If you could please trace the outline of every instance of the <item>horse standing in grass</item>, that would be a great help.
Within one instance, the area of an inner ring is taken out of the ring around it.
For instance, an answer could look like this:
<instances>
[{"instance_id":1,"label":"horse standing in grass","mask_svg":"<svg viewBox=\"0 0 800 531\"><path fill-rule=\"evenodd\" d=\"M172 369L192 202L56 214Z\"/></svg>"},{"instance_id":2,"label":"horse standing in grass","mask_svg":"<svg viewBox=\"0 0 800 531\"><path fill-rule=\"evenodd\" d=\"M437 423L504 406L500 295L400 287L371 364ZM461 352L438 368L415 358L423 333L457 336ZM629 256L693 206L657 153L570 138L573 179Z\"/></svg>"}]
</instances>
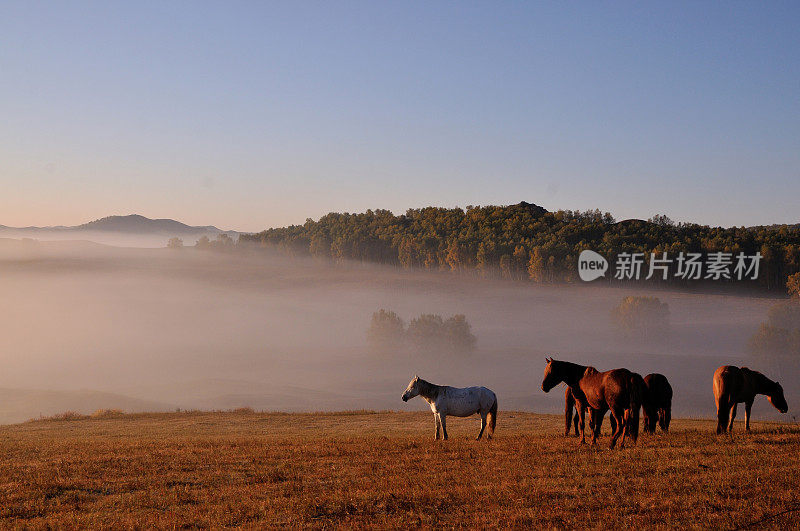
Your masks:
<instances>
[{"instance_id":1,"label":"horse standing in grass","mask_svg":"<svg viewBox=\"0 0 800 531\"><path fill-rule=\"evenodd\" d=\"M474 387L460 388L436 385L415 376L411 381L401 398L405 402L418 395L429 403L435 419L435 440L440 439L440 428L444 440L448 439L446 428L446 416L468 417L476 413L480 414L481 420L480 432L475 440L480 440L488 424L489 430L487 438L491 439L495 431L497 415L497 400L494 392L485 387Z\"/></svg>"},{"instance_id":2,"label":"horse standing in grass","mask_svg":"<svg viewBox=\"0 0 800 531\"><path fill-rule=\"evenodd\" d=\"M641 402L641 390L631 372L626 369L617 369L600 373L594 368L548 358L542 385L543 391L548 392L559 383L566 383L571 389L576 400L581 432L581 444L585 444L585 412L587 407L592 409L592 444L596 444L604 414L609 410L616 423L609 447L614 448L619 437L622 436L620 447L624 446L626 436L629 431L634 443L638 435L638 419Z\"/></svg>"},{"instance_id":3,"label":"horse standing in grass","mask_svg":"<svg viewBox=\"0 0 800 531\"><path fill-rule=\"evenodd\" d=\"M664 375L657 373L651 373L644 377L644 382L646 386L646 395L643 401L643 415L644 431L650 433L655 433L656 423L661 427L662 431L667 432L668 430L671 418L671 406L673 394L672 388L668 380Z\"/></svg>"},{"instance_id":4,"label":"horse standing in grass","mask_svg":"<svg viewBox=\"0 0 800 531\"><path fill-rule=\"evenodd\" d=\"M715 371L713 379L713 389L717 410L718 423L717 428L717 435L732 430L738 403L745 402L745 427L748 432L752 405L756 395L763 394L767 396L769 402L782 413L787 413L788 407L781 385L771 380L759 372L751 370L745 367L740 368L733 366L721 366Z\"/></svg>"}]
</instances>

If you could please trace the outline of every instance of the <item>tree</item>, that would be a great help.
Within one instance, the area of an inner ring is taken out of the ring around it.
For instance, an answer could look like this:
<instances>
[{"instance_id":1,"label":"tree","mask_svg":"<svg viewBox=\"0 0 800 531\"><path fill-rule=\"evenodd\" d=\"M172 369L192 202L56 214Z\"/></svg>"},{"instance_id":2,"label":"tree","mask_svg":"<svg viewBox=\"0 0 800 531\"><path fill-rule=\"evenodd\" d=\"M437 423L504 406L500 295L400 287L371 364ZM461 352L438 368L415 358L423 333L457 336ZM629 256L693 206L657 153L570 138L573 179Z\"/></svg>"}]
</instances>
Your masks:
<instances>
[{"instance_id":1,"label":"tree","mask_svg":"<svg viewBox=\"0 0 800 531\"><path fill-rule=\"evenodd\" d=\"M370 326L367 332L367 337L368 341L372 347L382 350L397 349L401 347L405 336L405 326L403 321L395 312L382 309L373 313Z\"/></svg>"},{"instance_id":2,"label":"tree","mask_svg":"<svg viewBox=\"0 0 800 531\"><path fill-rule=\"evenodd\" d=\"M432 314L423 314L416 318L411 320L408 326L407 336L414 345L420 348L425 348L440 347L442 342L444 322L441 316Z\"/></svg>"},{"instance_id":3,"label":"tree","mask_svg":"<svg viewBox=\"0 0 800 531\"><path fill-rule=\"evenodd\" d=\"M167 244L167 248L174 249L178 249L183 248L184 245L183 240L177 237L173 237L168 240Z\"/></svg>"},{"instance_id":4,"label":"tree","mask_svg":"<svg viewBox=\"0 0 800 531\"><path fill-rule=\"evenodd\" d=\"M621 303L612 310L611 314L612 322L623 337L650 339L664 337L669 331L669 318L670 314L668 304L661 302L658 297L636 296L627 296L622 299Z\"/></svg>"},{"instance_id":5,"label":"tree","mask_svg":"<svg viewBox=\"0 0 800 531\"><path fill-rule=\"evenodd\" d=\"M198 239L195 245L196 248L202 249L206 249L210 247L210 242L209 238L205 235Z\"/></svg>"},{"instance_id":6,"label":"tree","mask_svg":"<svg viewBox=\"0 0 800 531\"><path fill-rule=\"evenodd\" d=\"M791 297L800 298L800 272L798 272L788 276L786 285L788 293Z\"/></svg>"},{"instance_id":7,"label":"tree","mask_svg":"<svg viewBox=\"0 0 800 531\"><path fill-rule=\"evenodd\" d=\"M451 348L461 350L470 350L474 349L477 340L471 331L471 325L467 322L466 317L462 314L457 314L444 321L443 328L445 339L447 343Z\"/></svg>"}]
</instances>

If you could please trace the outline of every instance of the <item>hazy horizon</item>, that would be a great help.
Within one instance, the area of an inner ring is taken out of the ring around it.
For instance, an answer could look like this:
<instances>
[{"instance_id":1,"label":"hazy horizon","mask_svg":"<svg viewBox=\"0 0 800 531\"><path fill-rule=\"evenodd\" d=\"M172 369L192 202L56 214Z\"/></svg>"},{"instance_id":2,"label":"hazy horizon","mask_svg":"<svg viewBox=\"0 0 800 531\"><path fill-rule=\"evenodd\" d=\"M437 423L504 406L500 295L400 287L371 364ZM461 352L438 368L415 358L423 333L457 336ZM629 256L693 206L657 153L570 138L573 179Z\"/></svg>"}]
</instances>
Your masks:
<instances>
[{"instance_id":1,"label":"hazy horizon","mask_svg":"<svg viewBox=\"0 0 800 531\"><path fill-rule=\"evenodd\" d=\"M0 293L15 304L5 306L0 317L4 330L3 371L0 375L0 422L17 421L70 408L87 412L108 406L127 410L224 409L248 406L265 410L424 409L424 402L403 404L398 397L413 374L447 385L486 385L498 392L501 408L556 413L563 407L563 390L543 394L540 387L546 354L606 369L623 366L642 373L663 372L675 386L675 415L712 417L714 410L710 376L717 366L728 363L755 366L769 374L772 369L748 354L745 345L775 299L633 287L612 288L589 285L544 285L477 278L351 262L334 264L263 251L228 254L185 249L127 249L65 242L32 244L0 239ZM479 340L475 352L421 352L408 348L387 354L370 349L365 335L372 314L380 308L396 311L405 321L424 313L465 314ZM655 294L670 305L673 332L668 340L644 343L620 340L611 327L610 311L626 294ZM789 420L760 400L756 407L758 418ZM797 410L800 398L792 383L784 383L792 412Z\"/></svg>"}]
</instances>

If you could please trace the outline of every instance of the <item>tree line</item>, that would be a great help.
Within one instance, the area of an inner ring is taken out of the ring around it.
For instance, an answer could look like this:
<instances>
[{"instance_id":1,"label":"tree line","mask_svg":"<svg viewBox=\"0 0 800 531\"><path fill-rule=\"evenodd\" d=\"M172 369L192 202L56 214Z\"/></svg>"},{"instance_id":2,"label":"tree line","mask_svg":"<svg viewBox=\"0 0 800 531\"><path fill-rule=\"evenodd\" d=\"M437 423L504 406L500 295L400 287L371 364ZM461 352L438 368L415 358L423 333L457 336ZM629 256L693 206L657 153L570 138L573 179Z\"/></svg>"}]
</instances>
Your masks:
<instances>
[{"instance_id":1,"label":"tree line","mask_svg":"<svg viewBox=\"0 0 800 531\"><path fill-rule=\"evenodd\" d=\"M241 234L238 244L276 248L290 254L335 261L351 260L380 263L406 268L422 268L547 283L577 281L578 255L589 248L607 258L612 267L621 253L644 253L645 271L652 254L675 257L680 253L722 253L761 255L758 278L748 282L766 290L783 290L788 276L800 271L800 227L788 225L726 228L674 222L662 214L647 220L616 221L611 214L597 210L549 212L539 206L523 202L508 206L469 206L465 209L430 207L410 210L397 216L386 210L369 210L363 213L330 213L315 221L308 219L305 224L270 229L254 234ZM688 280L674 277L678 266L671 263L667 280L658 275L647 282L677 284L736 281L724 278L719 281ZM617 283L611 270L604 281Z\"/></svg>"}]
</instances>

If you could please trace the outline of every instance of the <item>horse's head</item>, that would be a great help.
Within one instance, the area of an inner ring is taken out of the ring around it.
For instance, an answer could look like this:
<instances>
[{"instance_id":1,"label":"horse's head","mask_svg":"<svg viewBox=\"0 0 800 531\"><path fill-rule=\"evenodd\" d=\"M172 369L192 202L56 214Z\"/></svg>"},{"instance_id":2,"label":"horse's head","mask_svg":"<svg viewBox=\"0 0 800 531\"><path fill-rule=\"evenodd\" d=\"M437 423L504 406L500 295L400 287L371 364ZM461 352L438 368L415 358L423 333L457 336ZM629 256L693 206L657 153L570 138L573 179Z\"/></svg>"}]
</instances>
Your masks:
<instances>
[{"instance_id":1,"label":"horse's head","mask_svg":"<svg viewBox=\"0 0 800 531\"><path fill-rule=\"evenodd\" d=\"M414 397L419 395L419 377L415 375L415 376L411 381L407 387L401 398L405 402Z\"/></svg>"},{"instance_id":2,"label":"horse's head","mask_svg":"<svg viewBox=\"0 0 800 531\"><path fill-rule=\"evenodd\" d=\"M557 367L557 363L551 358L546 358L547 364L544 371L544 376L542 384L542 389L544 392L548 392L559 383L562 381L561 376L558 372Z\"/></svg>"},{"instance_id":3,"label":"horse's head","mask_svg":"<svg viewBox=\"0 0 800 531\"><path fill-rule=\"evenodd\" d=\"M775 387L772 393L768 395L768 399L771 404L782 413L786 413L788 410L788 405L784 396L783 389L781 385L776 382Z\"/></svg>"}]
</instances>

